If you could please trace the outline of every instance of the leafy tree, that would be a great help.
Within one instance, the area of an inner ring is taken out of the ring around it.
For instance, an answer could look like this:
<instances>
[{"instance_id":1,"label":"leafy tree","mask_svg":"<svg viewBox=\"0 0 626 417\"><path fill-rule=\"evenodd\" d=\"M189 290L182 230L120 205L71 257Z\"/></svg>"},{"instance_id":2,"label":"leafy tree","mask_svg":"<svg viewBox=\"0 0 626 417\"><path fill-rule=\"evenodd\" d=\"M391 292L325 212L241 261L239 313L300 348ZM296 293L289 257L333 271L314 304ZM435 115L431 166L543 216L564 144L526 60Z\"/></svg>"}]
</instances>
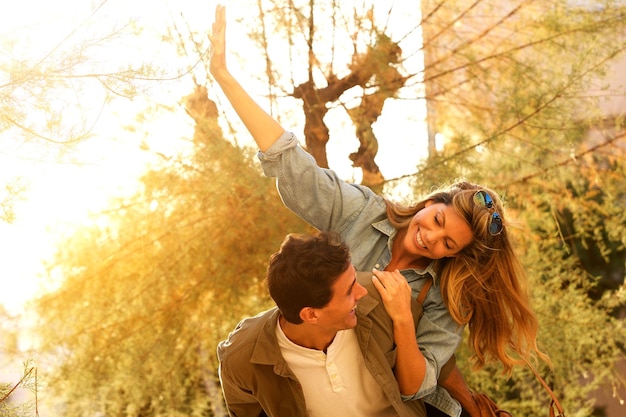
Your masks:
<instances>
[{"instance_id":1,"label":"leafy tree","mask_svg":"<svg viewBox=\"0 0 626 417\"><path fill-rule=\"evenodd\" d=\"M100 124L106 124L113 103L129 100L147 93L157 80L172 79L172 74L166 74L161 65L155 64L153 60L134 54L133 59L122 62L112 57L103 57L103 50L114 47L118 56L126 54L133 45L128 39L138 39L140 34L136 22L130 17L125 21L122 16L116 16L116 22L111 22L108 16L112 1L102 0L85 9L83 14L77 13L81 20L61 19L49 15L43 19L33 11L31 20L20 26L5 27L0 35L2 50L0 57L0 142L3 152L14 157L34 160L69 161L71 152L80 143L94 136ZM28 180L15 175L14 178L1 179L0 206L0 220L11 223L15 218L15 201L25 198L28 192Z\"/></svg>"},{"instance_id":2,"label":"leafy tree","mask_svg":"<svg viewBox=\"0 0 626 417\"><path fill-rule=\"evenodd\" d=\"M4 189L0 194L0 221L11 223L15 220L16 213L15 212L15 206L18 201L22 200L27 189L27 184L22 178L15 178L4 185Z\"/></svg>"},{"instance_id":3,"label":"leafy tree","mask_svg":"<svg viewBox=\"0 0 626 417\"><path fill-rule=\"evenodd\" d=\"M601 100L612 92L593 91L607 71L607 64L623 52L623 43L614 41L623 37L624 7L615 2L588 2L576 8L571 2L431 2L423 2L426 64L425 74L429 107L429 131L443 133L448 139L442 151L431 152L415 181L419 190L434 182L458 175L489 184L506 196L511 212L521 223L519 241L530 276L532 293L541 322L541 341L555 363L555 373L544 371L570 415L591 415L594 403L584 400L603 383L610 382L618 393L623 392L624 382L614 367L624 356L624 326L619 318L624 308L625 223L624 214L626 178L624 168L623 125L619 116L599 113ZM528 371L519 371L505 384L493 368L476 374L463 362L471 384L489 391L515 414L530 415L538 413L537 399L548 398Z\"/></svg>"},{"instance_id":4,"label":"leafy tree","mask_svg":"<svg viewBox=\"0 0 626 417\"><path fill-rule=\"evenodd\" d=\"M36 397L38 389L37 372L37 368L32 365L32 361L28 361L23 364L23 374L17 383L7 383L0 380L0 417L24 417L37 412L37 401L20 401L14 399L18 393L27 392L32 393Z\"/></svg>"},{"instance_id":5,"label":"leafy tree","mask_svg":"<svg viewBox=\"0 0 626 417\"><path fill-rule=\"evenodd\" d=\"M113 102L131 99L147 92L154 82L165 77L163 69L149 62L125 62L121 65L110 59L102 59L101 53L107 46L118 45L117 52L122 53L122 39L137 38L137 28L132 20L108 26L106 16L110 2L103 0L88 8L81 21L73 25L58 26L53 16L46 15L45 19L39 20L35 11L30 11L31 21L7 27L5 19L0 39L2 50L0 57L0 142L3 154L16 159L42 160L67 162L73 149L82 142L94 136L94 131ZM12 223L19 214L15 206L28 197L30 182L3 165L4 171L0 183L0 222ZM22 416L36 408L37 403L29 402L16 406L9 404L11 397L6 397L3 389L0 393L0 415L7 416L20 412ZM10 388L28 386L33 378L32 368L21 381L5 385ZM13 15L12 11L2 16L6 19Z\"/></svg>"},{"instance_id":6,"label":"leafy tree","mask_svg":"<svg viewBox=\"0 0 626 417\"><path fill-rule=\"evenodd\" d=\"M114 204L111 210L94 220L94 225L77 230L62 241L51 269L65 278L62 288L40 299L42 351L49 351L53 373L49 377L49 387L63 404L66 416L99 413L110 415L225 415L216 374L215 347L242 317L270 306L264 283L264 273L270 254L277 249L287 231L305 230L305 226L283 207L273 184L260 177L250 155L224 139L217 122L217 107L208 100L206 88L198 86L195 92L186 98L187 111L197 122L192 144L193 154L172 159L146 174L142 179L143 189L134 196Z\"/></svg>"},{"instance_id":7,"label":"leafy tree","mask_svg":"<svg viewBox=\"0 0 626 417\"><path fill-rule=\"evenodd\" d=\"M407 17L419 15L419 11L412 5L397 3L392 6L378 6L373 2L290 1L287 6L281 1L257 1L258 14L246 17L251 22L243 21L240 27L251 27L250 37L255 44L253 52L246 51L247 58L252 57L265 64L266 71L263 80L267 85L267 93L272 108L276 105L276 117L288 120L291 127L303 123L303 138L307 149L321 167L328 167L327 145L331 138L330 119L336 123L352 125L360 146L348 156L354 167L362 169L364 183L376 189L381 188L384 178L375 160L379 143L373 126L383 114L384 105L393 99L409 100L410 105L419 109L418 101L423 98L422 85L418 83L420 75L415 69L415 56L419 50L418 23L412 24L401 33L394 29L394 23L407 21ZM254 56L255 51L263 57Z\"/></svg>"}]
</instances>

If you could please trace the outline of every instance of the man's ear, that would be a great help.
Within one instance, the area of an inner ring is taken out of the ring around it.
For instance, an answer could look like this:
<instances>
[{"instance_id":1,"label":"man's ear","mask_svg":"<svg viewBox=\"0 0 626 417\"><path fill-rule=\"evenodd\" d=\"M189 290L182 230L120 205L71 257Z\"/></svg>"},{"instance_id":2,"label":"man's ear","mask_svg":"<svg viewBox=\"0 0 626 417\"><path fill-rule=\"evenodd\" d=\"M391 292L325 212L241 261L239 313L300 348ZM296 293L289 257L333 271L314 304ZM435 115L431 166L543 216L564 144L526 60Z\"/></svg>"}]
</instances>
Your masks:
<instances>
[{"instance_id":1,"label":"man's ear","mask_svg":"<svg viewBox=\"0 0 626 417\"><path fill-rule=\"evenodd\" d=\"M302 320L306 323L314 324L317 322L318 318L317 314L316 309L315 309L311 307L305 307L300 310L300 314L299 315Z\"/></svg>"}]
</instances>

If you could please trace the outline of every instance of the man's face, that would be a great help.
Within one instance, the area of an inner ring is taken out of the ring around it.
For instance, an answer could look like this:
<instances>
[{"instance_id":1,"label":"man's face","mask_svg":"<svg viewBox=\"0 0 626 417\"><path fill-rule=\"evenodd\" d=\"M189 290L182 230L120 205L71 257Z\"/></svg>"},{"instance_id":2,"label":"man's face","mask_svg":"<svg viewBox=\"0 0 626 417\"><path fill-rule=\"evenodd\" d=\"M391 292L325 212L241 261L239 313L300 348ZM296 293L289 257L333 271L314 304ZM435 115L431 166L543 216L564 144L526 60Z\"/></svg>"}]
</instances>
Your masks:
<instances>
[{"instance_id":1,"label":"man's face","mask_svg":"<svg viewBox=\"0 0 626 417\"><path fill-rule=\"evenodd\" d=\"M367 290L356 281L356 272L354 266L350 264L350 267L343 273L339 277L332 286L332 297L329 303L325 306L319 309L315 309L318 317L318 325L326 330L330 332L354 328L357 323L357 318L355 313L357 301L362 298L367 294Z\"/></svg>"}]
</instances>

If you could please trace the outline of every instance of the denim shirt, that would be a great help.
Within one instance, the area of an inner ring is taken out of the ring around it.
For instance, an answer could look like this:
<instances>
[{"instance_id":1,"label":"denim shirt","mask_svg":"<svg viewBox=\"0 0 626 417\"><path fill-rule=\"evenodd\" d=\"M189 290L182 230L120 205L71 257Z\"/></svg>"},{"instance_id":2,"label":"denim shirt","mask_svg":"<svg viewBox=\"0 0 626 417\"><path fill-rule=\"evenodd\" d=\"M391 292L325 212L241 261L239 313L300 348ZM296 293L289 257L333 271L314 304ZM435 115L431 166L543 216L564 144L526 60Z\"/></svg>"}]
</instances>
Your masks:
<instances>
[{"instance_id":1,"label":"denim shirt","mask_svg":"<svg viewBox=\"0 0 626 417\"><path fill-rule=\"evenodd\" d=\"M278 190L285 206L318 230L332 230L340 233L349 246L352 254L352 262L358 271L370 271L375 267L382 270L390 263L392 243L397 231L387 219L384 199L365 186L348 183L339 178L334 171L318 167L313 157L301 148L295 136L289 132L285 132L265 153L259 152L258 156L265 175L276 178ZM407 399L421 398L453 417L459 417L462 408L445 390L436 384L441 368L452 356L462 341L463 328L452 319L442 299L438 279L432 265L424 270L408 269L401 271L412 288L413 296L417 296L429 274L433 276L434 282L424 302L424 314L418 325L416 337L421 351L426 359L426 377L418 392Z\"/></svg>"}]
</instances>

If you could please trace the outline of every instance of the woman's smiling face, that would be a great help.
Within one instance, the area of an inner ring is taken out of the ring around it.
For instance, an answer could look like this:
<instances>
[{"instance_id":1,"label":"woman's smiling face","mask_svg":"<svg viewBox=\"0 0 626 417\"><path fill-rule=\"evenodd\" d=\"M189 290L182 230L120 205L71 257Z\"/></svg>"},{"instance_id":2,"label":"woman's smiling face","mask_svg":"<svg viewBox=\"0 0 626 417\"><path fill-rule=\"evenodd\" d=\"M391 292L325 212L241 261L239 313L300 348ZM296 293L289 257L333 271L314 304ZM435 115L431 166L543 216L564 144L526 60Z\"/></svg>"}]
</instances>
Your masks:
<instances>
[{"instance_id":1,"label":"woman's smiling face","mask_svg":"<svg viewBox=\"0 0 626 417\"><path fill-rule=\"evenodd\" d=\"M466 220L457 213L453 206L429 201L424 208L415 214L409 225L403 242L405 250L409 253L431 259L437 259L456 256L460 251L471 243L473 239L473 232Z\"/></svg>"}]
</instances>

